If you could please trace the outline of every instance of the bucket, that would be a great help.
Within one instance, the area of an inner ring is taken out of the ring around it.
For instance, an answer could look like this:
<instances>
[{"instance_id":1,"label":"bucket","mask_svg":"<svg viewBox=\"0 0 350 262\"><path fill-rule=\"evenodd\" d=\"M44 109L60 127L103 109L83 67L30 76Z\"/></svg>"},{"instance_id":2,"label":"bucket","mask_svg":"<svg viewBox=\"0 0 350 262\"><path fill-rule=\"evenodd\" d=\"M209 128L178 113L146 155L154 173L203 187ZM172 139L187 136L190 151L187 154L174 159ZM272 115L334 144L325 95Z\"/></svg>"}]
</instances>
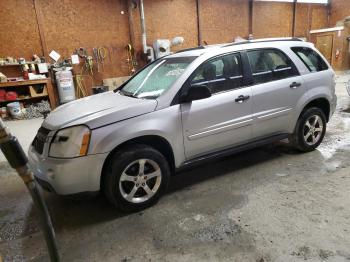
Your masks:
<instances>
[{"instance_id":1,"label":"bucket","mask_svg":"<svg viewBox=\"0 0 350 262\"><path fill-rule=\"evenodd\" d=\"M17 119L21 119L23 116L23 112L22 114L20 103L18 102L13 102L8 104L7 105L7 109L9 113L12 117L12 118Z\"/></svg>"}]
</instances>

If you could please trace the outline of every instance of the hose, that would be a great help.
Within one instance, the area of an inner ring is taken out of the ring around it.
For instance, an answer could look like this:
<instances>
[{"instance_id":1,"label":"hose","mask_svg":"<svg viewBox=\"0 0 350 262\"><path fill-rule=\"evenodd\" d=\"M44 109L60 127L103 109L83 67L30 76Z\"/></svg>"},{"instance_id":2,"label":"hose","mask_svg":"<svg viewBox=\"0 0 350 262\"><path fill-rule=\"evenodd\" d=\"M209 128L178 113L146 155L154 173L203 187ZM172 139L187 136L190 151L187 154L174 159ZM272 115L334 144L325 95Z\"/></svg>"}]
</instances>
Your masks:
<instances>
[{"instance_id":1,"label":"hose","mask_svg":"<svg viewBox=\"0 0 350 262\"><path fill-rule=\"evenodd\" d=\"M12 168L14 168L25 184L39 213L40 223L42 230L44 234L51 262L59 262L60 260L54 230L50 216L47 207L39 190L38 185L34 178L34 176L28 166L28 160L23 150L16 137L11 134L4 124L0 117L0 148Z\"/></svg>"},{"instance_id":2,"label":"hose","mask_svg":"<svg viewBox=\"0 0 350 262\"><path fill-rule=\"evenodd\" d=\"M77 82L76 94L77 98L83 98L83 97L87 96L87 95L84 79L83 80L83 75L76 75L76 84Z\"/></svg>"},{"instance_id":3,"label":"hose","mask_svg":"<svg viewBox=\"0 0 350 262\"><path fill-rule=\"evenodd\" d=\"M88 96L87 88L85 82L84 77L89 77L91 80L91 86L95 85L94 84L94 81L92 76L91 75L83 74L83 67L80 75L75 75L76 81L76 94L77 98L82 98Z\"/></svg>"}]
</instances>

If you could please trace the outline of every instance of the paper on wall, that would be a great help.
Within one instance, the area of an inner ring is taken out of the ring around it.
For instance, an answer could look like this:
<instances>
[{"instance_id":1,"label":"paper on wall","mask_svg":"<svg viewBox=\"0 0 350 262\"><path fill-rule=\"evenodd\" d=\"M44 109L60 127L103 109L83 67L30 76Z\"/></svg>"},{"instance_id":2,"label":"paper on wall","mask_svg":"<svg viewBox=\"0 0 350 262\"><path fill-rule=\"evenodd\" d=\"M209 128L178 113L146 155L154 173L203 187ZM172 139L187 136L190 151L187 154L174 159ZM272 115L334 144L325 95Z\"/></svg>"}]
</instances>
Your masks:
<instances>
[{"instance_id":1,"label":"paper on wall","mask_svg":"<svg viewBox=\"0 0 350 262\"><path fill-rule=\"evenodd\" d=\"M59 54L55 51L53 49L49 55L54 61L58 61L59 57L60 59L60 54Z\"/></svg>"},{"instance_id":2,"label":"paper on wall","mask_svg":"<svg viewBox=\"0 0 350 262\"><path fill-rule=\"evenodd\" d=\"M80 57L76 54L72 54L74 55L71 55L71 58L72 64L79 64L80 63L79 58Z\"/></svg>"}]
</instances>

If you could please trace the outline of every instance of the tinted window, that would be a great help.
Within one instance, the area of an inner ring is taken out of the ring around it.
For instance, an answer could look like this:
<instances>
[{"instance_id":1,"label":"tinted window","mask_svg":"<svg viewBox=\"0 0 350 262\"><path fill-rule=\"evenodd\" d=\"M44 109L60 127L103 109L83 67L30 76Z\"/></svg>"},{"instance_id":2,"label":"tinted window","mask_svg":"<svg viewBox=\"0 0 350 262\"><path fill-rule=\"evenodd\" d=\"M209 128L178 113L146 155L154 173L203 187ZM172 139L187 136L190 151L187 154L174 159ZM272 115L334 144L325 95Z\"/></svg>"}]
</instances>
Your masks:
<instances>
[{"instance_id":1,"label":"tinted window","mask_svg":"<svg viewBox=\"0 0 350 262\"><path fill-rule=\"evenodd\" d=\"M272 49L264 49L262 50L254 50L248 52L249 61L252 69L253 79L255 84L278 80L298 75L298 73L294 65L290 59L284 54L280 51Z\"/></svg>"},{"instance_id":2,"label":"tinted window","mask_svg":"<svg viewBox=\"0 0 350 262\"><path fill-rule=\"evenodd\" d=\"M210 60L201 65L194 73L190 80L190 84L192 88L199 85L206 85L210 89L213 94L230 90L241 87L243 84L243 79L241 59L239 54L230 54Z\"/></svg>"},{"instance_id":3,"label":"tinted window","mask_svg":"<svg viewBox=\"0 0 350 262\"><path fill-rule=\"evenodd\" d=\"M302 47L294 47L292 48L291 48L296 55L300 58L309 70L311 72L316 72L326 70L328 69L328 66L319 54L310 48Z\"/></svg>"}]
</instances>

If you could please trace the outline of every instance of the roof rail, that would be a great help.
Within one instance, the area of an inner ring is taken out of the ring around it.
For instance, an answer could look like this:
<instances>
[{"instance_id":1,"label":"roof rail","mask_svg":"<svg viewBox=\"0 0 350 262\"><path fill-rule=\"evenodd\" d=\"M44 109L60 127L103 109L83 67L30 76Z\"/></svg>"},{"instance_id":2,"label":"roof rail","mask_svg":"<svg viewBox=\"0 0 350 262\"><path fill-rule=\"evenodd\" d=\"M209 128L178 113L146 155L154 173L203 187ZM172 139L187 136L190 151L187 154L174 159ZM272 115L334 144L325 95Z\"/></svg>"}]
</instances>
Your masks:
<instances>
[{"instance_id":1,"label":"roof rail","mask_svg":"<svg viewBox=\"0 0 350 262\"><path fill-rule=\"evenodd\" d=\"M205 49L205 47L203 46L198 46L198 47L183 49L178 51L175 53L180 53L189 51L198 50Z\"/></svg>"},{"instance_id":2,"label":"roof rail","mask_svg":"<svg viewBox=\"0 0 350 262\"><path fill-rule=\"evenodd\" d=\"M231 43L223 46L221 47L226 47L238 45L254 43L274 42L279 41L297 41L301 42L305 41L299 38L266 38L264 39L248 40L238 41L240 42Z\"/></svg>"}]
</instances>

